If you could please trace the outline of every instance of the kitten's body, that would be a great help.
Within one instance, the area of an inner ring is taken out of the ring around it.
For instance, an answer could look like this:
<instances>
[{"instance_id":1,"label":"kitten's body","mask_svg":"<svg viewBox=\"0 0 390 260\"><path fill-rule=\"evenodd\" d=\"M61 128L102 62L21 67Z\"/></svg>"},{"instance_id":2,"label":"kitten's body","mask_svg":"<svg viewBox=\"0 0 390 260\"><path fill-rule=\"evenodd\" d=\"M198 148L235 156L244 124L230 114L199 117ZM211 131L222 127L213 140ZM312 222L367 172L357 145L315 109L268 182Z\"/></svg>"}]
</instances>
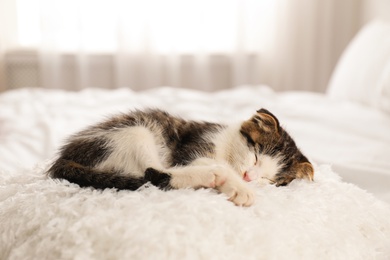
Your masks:
<instances>
[{"instance_id":1,"label":"kitten's body","mask_svg":"<svg viewBox=\"0 0 390 260\"><path fill-rule=\"evenodd\" d=\"M107 121L91 127L71 137L68 142L61 150L58 158L49 170L49 175L55 178L63 178L83 186L89 186L102 189L111 188L136 190L148 181L162 189L196 187L214 188L226 194L236 205L250 206L253 202L253 193L243 179L249 181L257 178L284 186L296 178L313 179L313 169L306 157L302 155L289 135L281 128L277 119L266 110L262 108L250 119L240 124L228 126L214 123L187 121L159 110L136 111L114 117Z\"/></svg>"}]
</instances>

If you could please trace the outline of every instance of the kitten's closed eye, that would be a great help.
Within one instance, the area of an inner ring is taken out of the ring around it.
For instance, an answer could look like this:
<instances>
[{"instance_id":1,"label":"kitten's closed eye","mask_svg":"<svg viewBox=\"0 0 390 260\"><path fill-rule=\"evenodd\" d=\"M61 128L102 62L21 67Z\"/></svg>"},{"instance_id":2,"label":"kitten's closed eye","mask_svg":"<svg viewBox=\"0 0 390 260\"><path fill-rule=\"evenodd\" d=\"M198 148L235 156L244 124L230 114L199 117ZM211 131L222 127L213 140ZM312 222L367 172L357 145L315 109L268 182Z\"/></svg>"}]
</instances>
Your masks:
<instances>
[{"instance_id":1,"label":"kitten's closed eye","mask_svg":"<svg viewBox=\"0 0 390 260\"><path fill-rule=\"evenodd\" d=\"M255 160L254 165L257 165L258 163L258 157L256 153L255 156Z\"/></svg>"}]
</instances>

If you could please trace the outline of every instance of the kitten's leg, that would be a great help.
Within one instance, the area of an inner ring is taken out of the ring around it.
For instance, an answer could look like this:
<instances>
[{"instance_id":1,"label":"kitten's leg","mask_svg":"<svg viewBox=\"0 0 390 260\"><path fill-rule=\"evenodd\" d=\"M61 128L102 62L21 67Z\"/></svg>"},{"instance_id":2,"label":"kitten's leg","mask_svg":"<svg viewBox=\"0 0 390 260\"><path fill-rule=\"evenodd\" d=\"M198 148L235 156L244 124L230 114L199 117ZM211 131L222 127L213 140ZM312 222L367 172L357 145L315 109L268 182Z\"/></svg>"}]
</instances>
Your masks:
<instances>
[{"instance_id":1,"label":"kitten's leg","mask_svg":"<svg viewBox=\"0 0 390 260\"><path fill-rule=\"evenodd\" d=\"M195 189L203 187L208 188L214 188L221 185L225 182L226 178L213 169L207 166L187 166L185 167L177 167L171 168L167 170L162 171L154 168L150 168L146 169L144 178L149 181L154 185L162 189L168 189L195 188Z\"/></svg>"},{"instance_id":2,"label":"kitten's leg","mask_svg":"<svg viewBox=\"0 0 390 260\"><path fill-rule=\"evenodd\" d=\"M207 158L199 158L189 165L190 166L169 169L171 176L170 185L174 188L184 188L188 187L197 188L201 187L214 188L228 196L229 200L240 206L249 206L253 204L254 200L254 196L253 192L250 188L241 178L229 165Z\"/></svg>"},{"instance_id":3,"label":"kitten's leg","mask_svg":"<svg viewBox=\"0 0 390 260\"><path fill-rule=\"evenodd\" d=\"M199 188L203 187L208 188L214 188L223 184L226 180L227 176L225 172L221 166L217 165L209 166L211 165L190 165L182 167L176 167L168 169L172 179L170 183L173 188Z\"/></svg>"}]
</instances>

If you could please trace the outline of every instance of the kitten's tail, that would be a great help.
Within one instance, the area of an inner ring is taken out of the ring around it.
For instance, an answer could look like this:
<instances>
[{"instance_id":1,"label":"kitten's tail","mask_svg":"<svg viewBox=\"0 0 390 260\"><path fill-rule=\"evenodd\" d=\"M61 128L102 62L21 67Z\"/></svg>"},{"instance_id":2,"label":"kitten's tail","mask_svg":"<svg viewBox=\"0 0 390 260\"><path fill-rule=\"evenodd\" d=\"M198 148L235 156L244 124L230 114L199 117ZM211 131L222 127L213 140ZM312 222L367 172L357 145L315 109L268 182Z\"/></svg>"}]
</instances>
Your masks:
<instances>
[{"instance_id":1,"label":"kitten's tail","mask_svg":"<svg viewBox=\"0 0 390 260\"><path fill-rule=\"evenodd\" d=\"M50 177L54 178L65 179L82 187L92 187L97 189L114 188L121 190L125 189L128 190L136 190L142 186L146 183L152 180L154 176L148 175L144 177L134 177L126 175L122 175L117 172L104 172L98 171L91 167L86 167L80 164L76 163L72 161L62 159L58 159L51 167L47 172Z\"/></svg>"}]
</instances>

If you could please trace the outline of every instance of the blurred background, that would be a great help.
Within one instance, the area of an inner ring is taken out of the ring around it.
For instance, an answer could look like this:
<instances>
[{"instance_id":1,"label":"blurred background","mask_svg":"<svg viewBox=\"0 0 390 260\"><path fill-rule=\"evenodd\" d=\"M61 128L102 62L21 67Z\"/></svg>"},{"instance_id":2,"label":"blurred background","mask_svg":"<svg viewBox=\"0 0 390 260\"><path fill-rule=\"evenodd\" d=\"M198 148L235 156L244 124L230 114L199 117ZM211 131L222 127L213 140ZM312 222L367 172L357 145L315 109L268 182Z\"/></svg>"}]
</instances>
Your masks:
<instances>
[{"instance_id":1,"label":"blurred background","mask_svg":"<svg viewBox=\"0 0 390 260\"><path fill-rule=\"evenodd\" d=\"M390 0L177 0L0 0L0 91L24 87L58 88L76 90L89 87L108 88L128 87L134 90L140 90L163 86L170 86L213 91L246 84L267 84L277 91L300 90L324 92L332 72L342 51L360 28L369 21L390 12Z\"/></svg>"}]
</instances>

